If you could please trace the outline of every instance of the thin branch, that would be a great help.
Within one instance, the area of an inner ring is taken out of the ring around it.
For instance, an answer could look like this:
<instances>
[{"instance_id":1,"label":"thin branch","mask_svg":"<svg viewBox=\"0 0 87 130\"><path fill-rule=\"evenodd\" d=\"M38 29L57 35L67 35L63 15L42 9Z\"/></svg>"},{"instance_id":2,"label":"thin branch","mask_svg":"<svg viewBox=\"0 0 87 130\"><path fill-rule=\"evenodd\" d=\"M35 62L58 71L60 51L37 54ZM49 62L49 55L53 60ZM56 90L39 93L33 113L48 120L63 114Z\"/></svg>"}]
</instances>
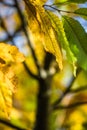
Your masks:
<instances>
[{"instance_id":1,"label":"thin branch","mask_svg":"<svg viewBox=\"0 0 87 130\"><path fill-rule=\"evenodd\" d=\"M78 88L73 90L72 88L70 91L70 93L77 93L78 92L87 90L87 85L85 86L81 86Z\"/></svg>"},{"instance_id":2,"label":"thin branch","mask_svg":"<svg viewBox=\"0 0 87 130\"><path fill-rule=\"evenodd\" d=\"M13 124L12 123L2 119L0 119L0 123L1 123L14 129L19 130L28 130L26 128L22 128Z\"/></svg>"},{"instance_id":3,"label":"thin branch","mask_svg":"<svg viewBox=\"0 0 87 130\"><path fill-rule=\"evenodd\" d=\"M71 109L75 107L78 107L83 105L87 105L87 101L83 101L85 102L77 102L73 104L67 105L69 106L63 105L61 105L54 107L54 110L65 109Z\"/></svg>"},{"instance_id":4,"label":"thin branch","mask_svg":"<svg viewBox=\"0 0 87 130\"><path fill-rule=\"evenodd\" d=\"M72 80L69 86L65 89L64 93L60 96L60 98L55 101L52 105L52 110L54 110L54 108L59 106L60 103L64 98L70 91L72 87L74 82L75 82L76 78L76 76L75 78L73 75ZM81 69L78 69L77 72L77 78L79 74L81 70Z\"/></svg>"},{"instance_id":5,"label":"thin branch","mask_svg":"<svg viewBox=\"0 0 87 130\"><path fill-rule=\"evenodd\" d=\"M31 71L25 62L23 62L23 64L26 70L30 76L37 80L39 79L39 77L31 72Z\"/></svg>"},{"instance_id":6,"label":"thin branch","mask_svg":"<svg viewBox=\"0 0 87 130\"><path fill-rule=\"evenodd\" d=\"M0 42L4 42L13 41L13 38L18 35L16 34L22 31L22 28L18 28L12 35L9 34L7 29L5 29L7 28L2 25L2 27L5 31L8 36L4 39L2 41L0 38ZM14 44L14 43L13 42L13 44Z\"/></svg>"},{"instance_id":7,"label":"thin branch","mask_svg":"<svg viewBox=\"0 0 87 130\"><path fill-rule=\"evenodd\" d=\"M66 13L75 13L67 10L62 10L53 6L54 5L49 5L45 4L45 5L42 6L45 7L49 7L54 10L58 12L59 13L63 12Z\"/></svg>"},{"instance_id":8,"label":"thin branch","mask_svg":"<svg viewBox=\"0 0 87 130\"><path fill-rule=\"evenodd\" d=\"M9 40L10 38L13 44L14 44L13 38L8 31L3 21L3 18L2 20L0 16L1 21L1 25L6 32L9 38Z\"/></svg>"},{"instance_id":9,"label":"thin branch","mask_svg":"<svg viewBox=\"0 0 87 130\"><path fill-rule=\"evenodd\" d=\"M17 6L14 4L10 4L3 1L0 1L0 3L4 4L6 6L12 7L12 8Z\"/></svg>"},{"instance_id":10,"label":"thin branch","mask_svg":"<svg viewBox=\"0 0 87 130\"><path fill-rule=\"evenodd\" d=\"M25 18L22 13L21 11L18 3L17 0L14 0L17 8L18 12L19 15L23 25L23 29L25 34L27 38L28 43L32 53L35 64L38 70L38 74L40 75L40 67L38 63L38 60L36 56L33 48L30 41L27 30L26 29L26 20L23 18Z\"/></svg>"},{"instance_id":11,"label":"thin branch","mask_svg":"<svg viewBox=\"0 0 87 130\"><path fill-rule=\"evenodd\" d=\"M38 71L38 75L40 75L40 70L39 72L40 68L40 65L39 67L38 61L33 48L30 41L26 28L26 22L24 18L24 16L20 9L19 4L17 0L14 0L16 7L18 11L19 16L22 22L22 24L19 29L16 30L18 31L15 31L13 35L10 35L7 29L3 23L3 19L2 22L2 26L5 31L6 31L7 35L8 35L6 39L2 40L5 42L9 41L10 39L15 46L14 40L13 42L13 38L19 30L20 31L23 29L24 32L28 42L29 46L31 50L32 54L35 64L37 67ZM36 75L33 74L27 66L28 65L25 65L24 64L25 68L30 75L34 77L32 78L38 79Z\"/></svg>"},{"instance_id":12,"label":"thin branch","mask_svg":"<svg viewBox=\"0 0 87 130\"><path fill-rule=\"evenodd\" d=\"M66 95L68 93L69 93L70 90L75 79L75 77L72 77L72 79L71 83L67 88L64 93L60 96L60 98L55 101L52 105L52 109L54 110L54 108L58 107L59 104L63 99Z\"/></svg>"}]
</instances>

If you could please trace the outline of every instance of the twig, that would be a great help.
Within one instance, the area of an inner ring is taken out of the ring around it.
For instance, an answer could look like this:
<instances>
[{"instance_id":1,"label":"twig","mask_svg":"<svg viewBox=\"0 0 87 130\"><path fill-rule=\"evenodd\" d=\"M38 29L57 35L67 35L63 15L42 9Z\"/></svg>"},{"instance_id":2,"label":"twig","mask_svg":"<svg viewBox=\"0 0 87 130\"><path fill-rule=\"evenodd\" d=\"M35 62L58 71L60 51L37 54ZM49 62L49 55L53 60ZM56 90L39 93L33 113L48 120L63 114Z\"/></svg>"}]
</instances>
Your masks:
<instances>
[{"instance_id":1,"label":"twig","mask_svg":"<svg viewBox=\"0 0 87 130\"><path fill-rule=\"evenodd\" d=\"M56 11L60 13L60 12L69 13L75 13L67 10L62 10L53 6L54 5L49 5L45 4L45 5L42 6L45 7L50 7L50 8L55 10Z\"/></svg>"},{"instance_id":2,"label":"twig","mask_svg":"<svg viewBox=\"0 0 87 130\"><path fill-rule=\"evenodd\" d=\"M6 6L12 7L12 8L17 6L14 4L10 4L5 2L1 0L0 3L4 4Z\"/></svg>"},{"instance_id":3,"label":"twig","mask_svg":"<svg viewBox=\"0 0 87 130\"><path fill-rule=\"evenodd\" d=\"M1 24L3 28L7 34L8 35L6 39L2 40L5 42L10 41L8 40L12 41L13 45L15 45L14 41L13 40L14 36L19 32L22 30L23 30L25 34L30 48L34 59L36 65L38 69L38 71L40 70L39 67L38 61L36 57L35 53L31 45L28 35L26 28L26 23L23 15L21 11L18 3L17 0L13 0L15 1L15 5L18 11L19 16L22 22L22 25L15 31L13 35L10 35L7 29L3 23L3 19L0 20L2 20ZM24 66L25 68L29 74L29 76L30 74L33 78L38 79L38 76L33 74L24 62ZM1 42L2 42L2 41L1 40ZM39 72L39 73L40 73L41 72ZM39 75L39 74L38 73L38 75Z\"/></svg>"},{"instance_id":4,"label":"twig","mask_svg":"<svg viewBox=\"0 0 87 130\"><path fill-rule=\"evenodd\" d=\"M37 75L33 74L25 62L23 62L23 64L26 70L30 75L31 76L35 79L38 80L39 78Z\"/></svg>"},{"instance_id":5,"label":"twig","mask_svg":"<svg viewBox=\"0 0 87 130\"><path fill-rule=\"evenodd\" d=\"M17 8L18 12L19 15L23 25L23 29L25 34L27 38L28 43L32 53L35 64L38 70L38 75L40 75L40 67L38 63L38 61L33 48L30 41L27 30L26 29L26 22L24 18L25 18L22 13L21 11L18 3L17 0L14 0Z\"/></svg>"},{"instance_id":6,"label":"twig","mask_svg":"<svg viewBox=\"0 0 87 130\"><path fill-rule=\"evenodd\" d=\"M77 102L73 104L67 105L69 106L63 105L56 106L55 105L54 110L65 109L69 109L83 105L86 105L87 103L87 101L83 101L85 102Z\"/></svg>"},{"instance_id":7,"label":"twig","mask_svg":"<svg viewBox=\"0 0 87 130\"><path fill-rule=\"evenodd\" d=\"M1 19L1 25L6 32L10 40L10 38L13 40L11 40L14 45L13 37L12 39L12 37L8 31L6 27L3 22L3 19ZM0 18L1 18L1 17L0 16Z\"/></svg>"},{"instance_id":8,"label":"twig","mask_svg":"<svg viewBox=\"0 0 87 130\"><path fill-rule=\"evenodd\" d=\"M68 93L69 93L70 90L75 79L75 77L72 77L72 79L71 83L65 91L60 97L59 99L55 101L52 105L53 110L57 107L58 107L59 104L66 95Z\"/></svg>"},{"instance_id":9,"label":"twig","mask_svg":"<svg viewBox=\"0 0 87 130\"><path fill-rule=\"evenodd\" d=\"M70 93L77 93L78 92L87 90L87 85L85 86L81 86L78 88L74 90L72 89L71 88Z\"/></svg>"},{"instance_id":10,"label":"twig","mask_svg":"<svg viewBox=\"0 0 87 130\"><path fill-rule=\"evenodd\" d=\"M1 22L2 25L1 25L3 29L4 29L8 36L6 36L8 37L3 40L0 39L0 42L4 42L13 41L13 39L17 34L18 33L22 31L22 28L18 28L12 35L10 35L6 27L4 26L3 22L2 18L1 20L2 24ZM13 44L14 44L14 43L13 42Z\"/></svg>"},{"instance_id":11,"label":"twig","mask_svg":"<svg viewBox=\"0 0 87 130\"><path fill-rule=\"evenodd\" d=\"M63 100L67 93L68 94L69 93L75 80L76 80L76 76L75 78L73 75L72 80L69 86L65 89L64 93L60 96L60 98L55 101L52 105L52 110L54 110L57 106L58 108L59 103ZM77 71L77 76L78 76L81 70L79 68Z\"/></svg>"},{"instance_id":12,"label":"twig","mask_svg":"<svg viewBox=\"0 0 87 130\"><path fill-rule=\"evenodd\" d=\"M8 126L17 130L28 130L26 128L22 128L13 124L12 123L2 119L0 119L0 123L1 123Z\"/></svg>"}]
</instances>

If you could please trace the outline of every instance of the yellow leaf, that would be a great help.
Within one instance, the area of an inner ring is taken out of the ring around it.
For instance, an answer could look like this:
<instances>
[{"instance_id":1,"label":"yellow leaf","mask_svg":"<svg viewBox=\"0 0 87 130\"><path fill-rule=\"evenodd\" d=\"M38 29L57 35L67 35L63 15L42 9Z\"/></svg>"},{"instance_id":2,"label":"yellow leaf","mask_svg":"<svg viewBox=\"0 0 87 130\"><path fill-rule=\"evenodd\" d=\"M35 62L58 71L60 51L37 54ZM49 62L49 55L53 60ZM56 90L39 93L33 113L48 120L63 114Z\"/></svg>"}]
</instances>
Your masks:
<instances>
[{"instance_id":1,"label":"yellow leaf","mask_svg":"<svg viewBox=\"0 0 87 130\"><path fill-rule=\"evenodd\" d=\"M34 3L38 5L42 5L48 0L29 0L31 3ZM27 0L26 0L26 1L27 1Z\"/></svg>"},{"instance_id":2,"label":"yellow leaf","mask_svg":"<svg viewBox=\"0 0 87 130\"><path fill-rule=\"evenodd\" d=\"M32 12L32 9L27 5L26 4L27 17L29 28L32 34L32 36L33 38L39 40L36 42L38 42L44 45L44 47L46 50L47 51L51 53L56 57L56 62L57 60L60 69L63 69L62 60L62 55L59 42L58 39L56 31L55 31L49 18L48 17L47 13L44 9L39 3L39 5L35 3L33 4L33 2L31 2L31 6L32 5L34 9ZM29 4L28 2L27 4ZM33 13L34 10L34 14Z\"/></svg>"},{"instance_id":3,"label":"yellow leaf","mask_svg":"<svg viewBox=\"0 0 87 130\"><path fill-rule=\"evenodd\" d=\"M9 45L11 44L0 43L0 64L5 64L6 61L6 63L17 62L23 62L24 60L24 55L23 54L19 52L18 48L15 46Z\"/></svg>"},{"instance_id":4,"label":"yellow leaf","mask_svg":"<svg viewBox=\"0 0 87 130\"><path fill-rule=\"evenodd\" d=\"M51 53L55 56L56 56L56 60L59 65L59 67L62 71L63 67L62 62L62 54L59 46L58 43L55 38L55 33L53 29L51 28L50 27L48 34L43 36L45 37L43 38L44 42L43 43L46 50L47 51ZM50 33L50 38L49 36Z\"/></svg>"},{"instance_id":5,"label":"yellow leaf","mask_svg":"<svg viewBox=\"0 0 87 130\"><path fill-rule=\"evenodd\" d=\"M6 117L10 117L9 116L12 106L12 95L15 90L15 89L17 85L17 80L18 82L17 78L14 73L11 67L7 66L5 66L1 68L0 73L0 107L1 105L0 109L5 113Z\"/></svg>"},{"instance_id":6,"label":"yellow leaf","mask_svg":"<svg viewBox=\"0 0 87 130\"><path fill-rule=\"evenodd\" d=\"M13 64L12 63L20 62L24 61L24 57L22 53L21 54L16 46L8 45L10 44L0 43L0 109L5 115L5 117L9 117L12 106L12 97L13 91L14 93L17 85L17 77L16 77L12 67Z\"/></svg>"}]
</instances>

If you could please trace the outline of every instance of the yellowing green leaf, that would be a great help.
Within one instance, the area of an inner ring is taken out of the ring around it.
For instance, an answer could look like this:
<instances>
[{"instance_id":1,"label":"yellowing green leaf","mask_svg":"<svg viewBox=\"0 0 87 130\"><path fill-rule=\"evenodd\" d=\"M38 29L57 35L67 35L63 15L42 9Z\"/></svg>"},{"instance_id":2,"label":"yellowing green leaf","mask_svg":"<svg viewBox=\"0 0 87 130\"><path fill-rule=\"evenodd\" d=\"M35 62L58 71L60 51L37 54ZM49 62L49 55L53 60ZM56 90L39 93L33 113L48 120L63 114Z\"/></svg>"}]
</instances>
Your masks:
<instances>
[{"instance_id":1,"label":"yellowing green leaf","mask_svg":"<svg viewBox=\"0 0 87 130\"><path fill-rule=\"evenodd\" d=\"M61 69L63 68L62 61L62 55L59 43L57 36L57 34L53 27L52 28L52 24L49 18L48 19L48 15L47 13L42 6L38 5L33 5L35 9L36 12L35 15L33 15L32 10L26 5L27 6L26 11L27 9L27 14L28 18L29 28L32 33L32 34L34 37L35 38L39 41L37 42L43 43L44 47L46 50L54 55L55 55L56 59L57 63L58 62L60 70Z\"/></svg>"},{"instance_id":2,"label":"yellowing green leaf","mask_svg":"<svg viewBox=\"0 0 87 130\"><path fill-rule=\"evenodd\" d=\"M47 33L48 33L45 37L44 35L43 41L44 39L44 43L43 43L46 50L47 51L53 54L56 58L57 63L59 64L59 68L62 70L63 69L62 60L62 54L60 48L61 47L57 44L59 44L57 40L56 38L55 40L55 33L53 29L54 28L50 28ZM50 37L49 35L50 33ZM47 30L46 29L46 31L47 31Z\"/></svg>"},{"instance_id":3,"label":"yellowing green leaf","mask_svg":"<svg viewBox=\"0 0 87 130\"><path fill-rule=\"evenodd\" d=\"M47 10L48 15L50 18L52 25L54 28L56 30L58 39L62 47L66 52L67 57L69 62L73 65L75 71L76 68L75 65L76 61L76 58L73 53L71 49L70 48L69 43L66 36L64 31L63 24L60 18L51 12L48 12Z\"/></svg>"}]
</instances>

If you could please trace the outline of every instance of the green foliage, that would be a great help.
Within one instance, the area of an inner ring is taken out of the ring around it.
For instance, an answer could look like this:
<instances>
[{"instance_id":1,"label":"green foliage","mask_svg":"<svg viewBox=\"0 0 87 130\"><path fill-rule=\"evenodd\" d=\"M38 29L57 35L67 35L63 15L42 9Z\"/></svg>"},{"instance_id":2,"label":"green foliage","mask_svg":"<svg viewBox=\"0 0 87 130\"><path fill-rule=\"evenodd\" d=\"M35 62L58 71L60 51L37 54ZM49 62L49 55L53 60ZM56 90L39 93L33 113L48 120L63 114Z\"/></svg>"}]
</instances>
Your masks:
<instances>
[{"instance_id":1,"label":"green foliage","mask_svg":"<svg viewBox=\"0 0 87 130\"><path fill-rule=\"evenodd\" d=\"M85 70L87 70L87 59L86 61L87 57L87 51L86 47L87 43L87 36L85 31L79 22L72 18L65 16L63 16L63 22L66 35L69 42L70 47L77 59L77 64L83 68Z\"/></svg>"}]
</instances>

